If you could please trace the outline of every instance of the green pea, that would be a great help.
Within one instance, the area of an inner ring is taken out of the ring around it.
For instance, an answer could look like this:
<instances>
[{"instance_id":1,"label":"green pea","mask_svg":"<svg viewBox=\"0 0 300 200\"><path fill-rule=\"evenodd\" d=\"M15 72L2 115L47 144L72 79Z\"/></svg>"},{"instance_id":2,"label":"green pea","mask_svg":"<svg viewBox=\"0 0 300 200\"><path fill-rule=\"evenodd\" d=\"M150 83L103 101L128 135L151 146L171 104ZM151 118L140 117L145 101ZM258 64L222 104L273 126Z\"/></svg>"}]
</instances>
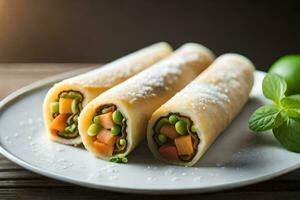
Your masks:
<instances>
[{"instance_id":1,"label":"green pea","mask_svg":"<svg viewBox=\"0 0 300 200\"><path fill-rule=\"evenodd\" d=\"M114 111L112 115L113 121L117 124L121 125L122 123L123 117L122 113L118 110Z\"/></svg>"},{"instance_id":2,"label":"green pea","mask_svg":"<svg viewBox=\"0 0 300 200\"><path fill-rule=\"evenodd\" d=\"M177 133L181 135L185 135L187 131L187 126L185 121L181 120L180 119L177 123L176 121L175 128Z\"/></svg>"},{"instance_id":3,"label":"green pea","mask_svg":"<svg viewBox=\"0 0 300 200\"><path fill-rule=\"evenodd\" d=\"M174 115L169 116L169 118L168 119L170 124L176 124L176 123L178 120L177 116L173 114Z\"/></svg>"},{"instance_id":4,"label":"green pea","mask_svg":"<svg viewBox=\"0 0 300 200\"><path fill-rule=\"evenodd\" d=\"M126 139L120 139L119 143L121 146L125 146L127 142Z\"/></svg>"},{"instance_id":5,"label":"green pea","mask_svg":"<svg viewBox=\"0 0 300 200\"><path fill-rule=\"evenodd\" d=\"M71 109L73 114L77 113L78 111L79 113L78 105L79 101L80 100L76 98L72 100L72 102Z\"/></svg>"},{"instance_id":6,"label":"green pea","mask_svg":"<svg viewBox=\"0 0 300 200\"><path fill-rule=\"evenodd\" d=\"M114 135L119 135L121 131L121 127L117 125L113 125L111 129L111 133Z\"/></svg>"},{"instance_id":7,"label":"green pea","mask_svg":"<svg viewBox=\"0 0 300 200\"><path fill-rule=\"evenodd\" d=\"M59 102L53 102L51 103L50 104L50 108L51 114L54 114L59 112Z\"/></svg>"},{"instance_id":8,"label":"green pea","mask_svg":"<svg viewBox=\"0 0 300 200\"><path fill-rule=\"evenodd\" d=\"M159 140L161 144L163 144L167 142L167 137L165 135L161 134L158 135L158 140Z\"/></svg>"},{"instance_id":9,"label":"green pea","mask_svg":"<svg viewBox=\"0 0 300 200\"><path fill-rule=\"evenodd\" d=\"M102 127L101 126L101 125L93 123L93 124L90 125L88 129L88 135L90 136L94 136L98 134Z\"/></svg>"},{"instance_id":10,"label":"green pea","mask_svg":"<svg viewBox=\"0 0 300 200\"><path fill-rule=\"evenodd\" d=\"M93 121L93 123L98 124L100 124L99 116L94 116Z\"/></svg>"},{"instance_id":11,"label":"green pea","mask_svg":"<svg viewBox=\"0 0 300 200\"><path fill-rule=\"evenodd\" d=\"M194 123L191 127L191 131L194 133L198 132L197 131L195 126Z\"/></svg>"}]
</instances>

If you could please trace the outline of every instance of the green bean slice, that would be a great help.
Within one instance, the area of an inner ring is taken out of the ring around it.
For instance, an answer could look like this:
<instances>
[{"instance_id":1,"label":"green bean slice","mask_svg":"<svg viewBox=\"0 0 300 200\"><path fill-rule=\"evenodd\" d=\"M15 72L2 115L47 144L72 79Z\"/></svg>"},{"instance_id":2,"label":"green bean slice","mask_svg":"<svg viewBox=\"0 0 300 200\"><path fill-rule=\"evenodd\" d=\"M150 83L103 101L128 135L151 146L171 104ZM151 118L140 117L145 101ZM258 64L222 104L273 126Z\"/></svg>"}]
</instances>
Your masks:
<instances>
[{"instance_id":1,"label":"green bean slice","mask_svg":"<svg viewBox=\"0 0 300 200\"><path fill-rule=\"evenodd\" d=\"M59 113L59 102L51 102L50 105L50 110L51 114Z\"/></svg>"},{"instance_id":2,"label":"green bean slice","mask_svg":"<svg viewBox=\"0 0 300 200\"><path fill-rule=\"evenodd\" d=\"M73 114L80 112L79 111L78 105L79 103L79 99L77 98L73 99L72 102L71 109Z\"/></svg>"}]
</instances>

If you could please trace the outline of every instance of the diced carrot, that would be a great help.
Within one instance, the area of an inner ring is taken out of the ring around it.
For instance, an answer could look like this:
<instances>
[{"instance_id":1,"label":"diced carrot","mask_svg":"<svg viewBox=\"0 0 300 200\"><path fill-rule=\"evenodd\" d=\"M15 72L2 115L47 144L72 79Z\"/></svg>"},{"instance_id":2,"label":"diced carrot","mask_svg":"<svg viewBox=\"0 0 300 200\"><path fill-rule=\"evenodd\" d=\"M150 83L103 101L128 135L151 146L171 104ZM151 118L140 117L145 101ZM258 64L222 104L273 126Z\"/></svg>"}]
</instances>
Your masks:
<instances>
[{"instance_id":1,"label":"diced carrot","mask_svg":"<svg viewBox=\"0 0 300 200\"><path fill-rule=\"evenodd\" d=\"M51 130L55 130L58 131L63 132L64 130L67 126L66 119L67 121L67 116L69 115L65 114L59 114L52 122L50 128Z\"/></svg>"},{"instance_id":2,"label":"diced carrot","mask_svg":"<svg viewBox=\"0 0 300 200\"><path fill-rule=\"evenodd\" d=\"M108 113L99 115L99 120L101 125L106 129L110 129L113 125L112 112L110 112Z\"/></svg>"},{"instance_id":3,"label":"diced carrot","mask_svg":"<svg viewBox=\"0 0 300 200\"><path fill-rule=\"evenodd\" d=\"M114 136L110 131L105 129L101 129L99 133L98 133L96 137L98 141L106 144L112 146L116 143L117 137L118 136Z\"/></svg>"},{"instance_id":4,"label":"diced carrot","mask_svg":"<svg viewBox=\"0 0 300 200\"><path fill-rule=\"evenodd\" d=\"M112 156L114 148L114 146L105 144L101 142L100 142L97 140L96 139L93 143L98 152L103 155L108 156Z\"/></svg>"},{"instance_id":5,"label":"diced carrot","mask_svg":"<svg viewBox=\"0 0 300 200\"><path fill-rule=\"evenodd\" d=\"M165 124L165 126L164 124L160 130L160 132L169 138L173 140L179 136L177 133L175 128L174 125L169 124Z\"/></svg>"},{"instance_id":6,"label":"diced carrot","mask_svg":"<svg viewBox=\"0 0 300 200\"><path fill-rule=\"evenodd\" d=\"M72 113L72 103L73 99L67 98L60 98L59 101L59 113L62 114L68 114Z\"/></svg>"},{"instance_id":7,"label":"diced carrot","mask_svg":"<svg viewBox=\"0 0 300 200\"><path fill-rule=\"evenodd\" d=\"M175 139L175 143L178 153L178 155L189 155L193 154L194 151L192 141L192 137L189 135L185 135L187 136L182 136Z\"/></svg>"},{"instance_id":8,"label":"diced carrot","mask_svg":"<svg viewBox=\"0 0 300 200\"><path fill-rule=\"evenodd\" d=\"M179 160L179 159L176 147L174 145L170 144L166 144L164 145L159 148L159 152L161 155L162 156L167 159L170 160L176 161Z\"/></svg>"}]
</instances>

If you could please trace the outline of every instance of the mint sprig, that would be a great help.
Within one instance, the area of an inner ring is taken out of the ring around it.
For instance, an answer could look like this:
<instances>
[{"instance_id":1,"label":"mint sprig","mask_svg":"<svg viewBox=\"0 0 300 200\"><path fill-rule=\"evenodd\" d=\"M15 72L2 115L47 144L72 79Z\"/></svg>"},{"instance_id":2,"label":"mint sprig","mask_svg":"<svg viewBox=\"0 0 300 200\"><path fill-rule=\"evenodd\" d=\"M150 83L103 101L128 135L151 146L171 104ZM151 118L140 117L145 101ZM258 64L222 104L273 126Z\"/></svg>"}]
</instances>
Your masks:
<instances>
[{"instance_id":1,"label":"mint sprig","mask_svg":"<svg viewBox=\"0 0 300 200\"><path fill-rule=\"evenodd\" d=\"M300 138L300 123L295 120L292 118L288 118L282 125L273 129L273 133L277 140L287 149L291 151L298 152L299 152Z\"/></svg>"},{"instance_id":2,"label":"mint sprig","mask_svg":"<svg viewBox=\"0 0 300 200\"><path fill-rule=\"evenodd\" d=\"M287 89L287 85L284 79L279 76L275 74L269 73L271 74L267 74L263 80L262 87L264 96L269 99L274 101L275 103L279 103L282 98L285 97L285 93Z\"/></svg>"},{"instance_id":3,"label":"mint sprig","mask_svg":"<svg viewBox=\"0 0 300 200\"><path fill-rule=\"evenodd\" d=\"M287 85L284 79L279 76L275 74L270 73L265 76L262 84L262 88L264 96L269 99L273 101L273 105L266 105L262 106L255 111L251 116L249 120L249 128L256 132L261 132L266 131L272 129L273 133L276 138L281 144L282 146L291 151L300 152L300 95L295 95L287 97L284 95L287 89Z\"/></svg>"},{"instance_id":4,"label":"mint sprig","mask_svg":"<svg viewBox=\"0 0 300 200\"><path fill-rule=\"evenodd\" d=\"M254 131L259 132L269 130L280 125L284 122L281 113L281 109L277 106L266 105L259 108L254 112L249 121L249 128Z\"/></svg>"}]
</instances>

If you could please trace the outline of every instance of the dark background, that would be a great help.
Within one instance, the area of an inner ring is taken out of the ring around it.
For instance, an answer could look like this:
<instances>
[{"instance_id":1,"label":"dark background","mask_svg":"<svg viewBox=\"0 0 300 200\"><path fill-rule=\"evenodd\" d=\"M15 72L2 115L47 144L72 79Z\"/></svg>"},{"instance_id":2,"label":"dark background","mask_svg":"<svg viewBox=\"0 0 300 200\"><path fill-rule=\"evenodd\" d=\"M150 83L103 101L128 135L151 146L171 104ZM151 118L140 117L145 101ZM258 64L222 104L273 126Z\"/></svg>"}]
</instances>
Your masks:
<instances>
[{"instance_id":1,"label":"dark background","mask_svg":"<svg viewBox=\"0 0 300 200\"><path fill-rule=\"evenodd\" d=\"M137 49L158 41L166 41L175 47L187 42L192 41L201 43L212 49L217 55L227 52L236 52L246 55L256 64L258 69L266 69L276 58L288 53L300 53L300 4L295 1L226 1L208 0L204 1L174 0L109 0L105 1L83 0L0 0L0 62L107 62Z\"/></svg>"}]
</instances>

